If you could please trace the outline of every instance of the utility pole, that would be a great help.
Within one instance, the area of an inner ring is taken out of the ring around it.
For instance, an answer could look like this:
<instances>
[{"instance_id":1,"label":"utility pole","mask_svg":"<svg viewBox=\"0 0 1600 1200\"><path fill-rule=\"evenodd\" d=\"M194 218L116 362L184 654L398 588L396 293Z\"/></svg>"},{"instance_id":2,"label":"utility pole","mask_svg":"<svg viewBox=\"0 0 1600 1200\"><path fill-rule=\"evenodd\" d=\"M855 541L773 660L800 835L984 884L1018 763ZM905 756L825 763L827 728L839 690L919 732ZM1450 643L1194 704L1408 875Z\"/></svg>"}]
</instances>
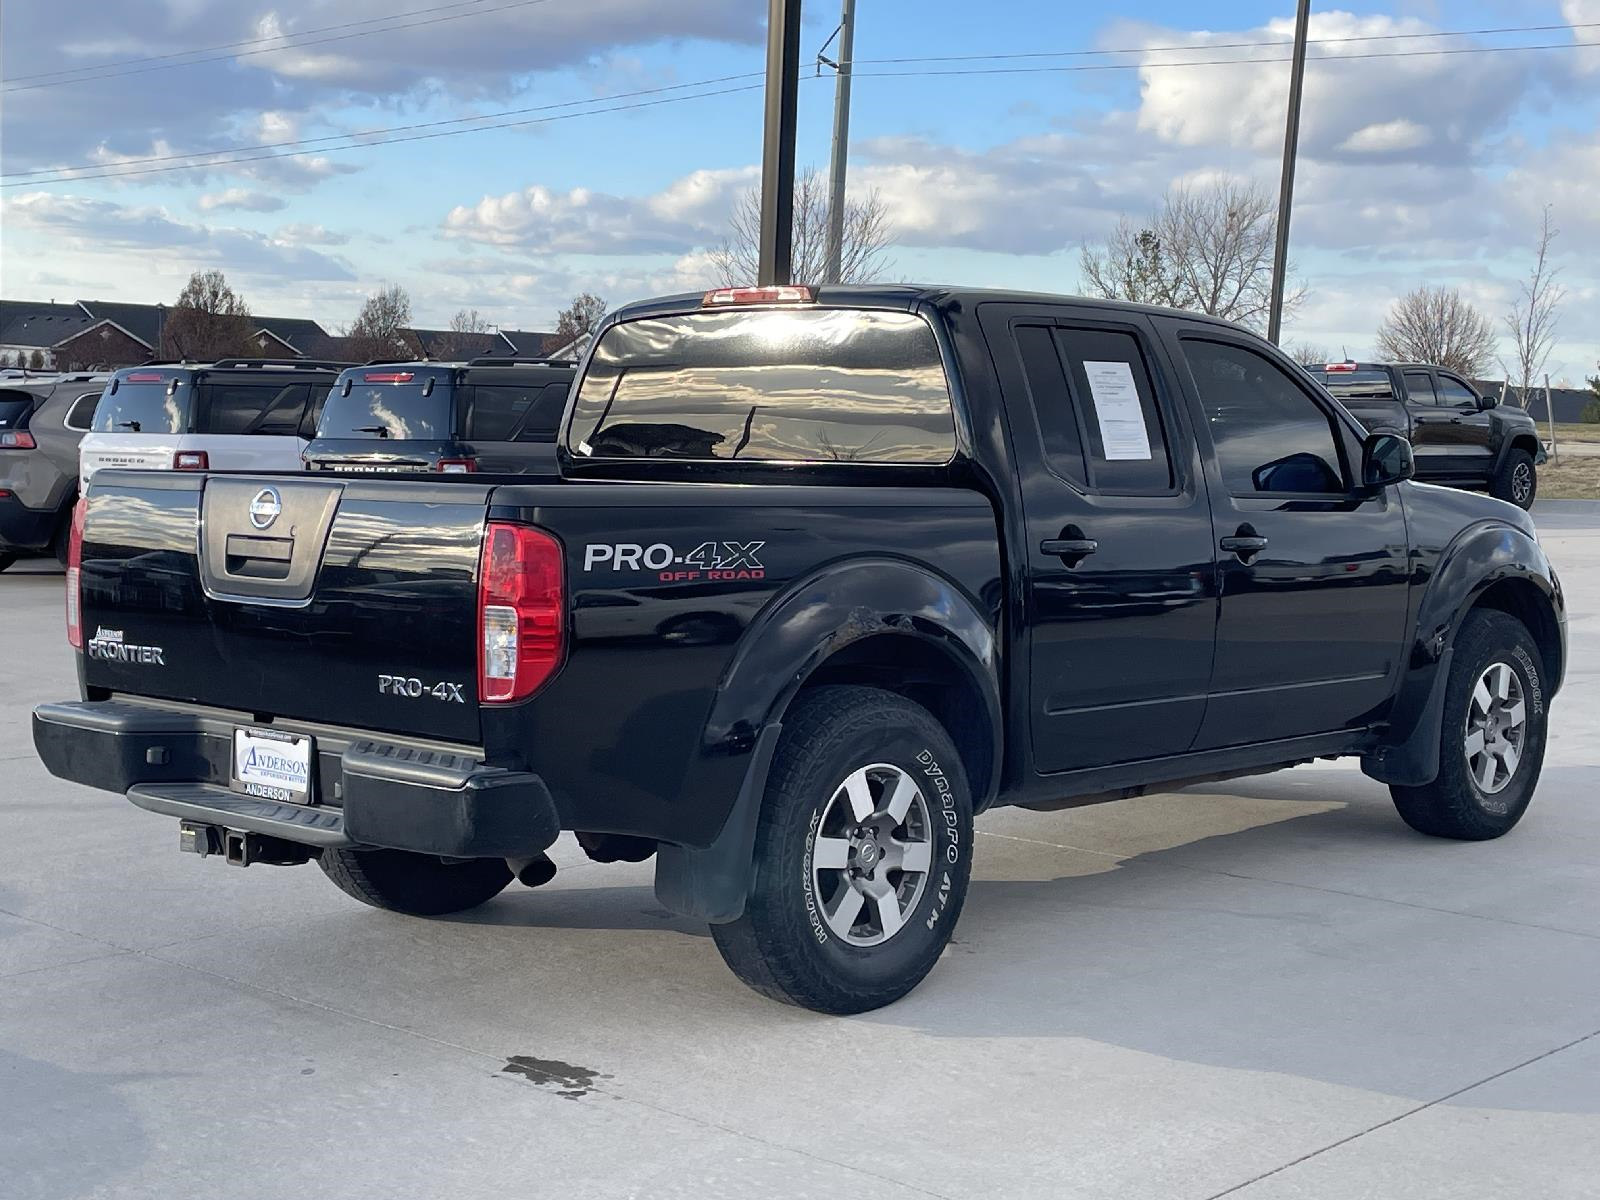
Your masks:
<instances>
[{"instance_id":1,"label":"utility pole","mask_svg":"<svg viewBox=\"0 0 1600 1200\"><path fill-rule=\"evenodd\" d=\"M848 134L849 130L855 0L843 0L839 37L838 59L833 65L836 70L836 89L830 179L831 192L825 248L824 283L835 284L841 282L843 234L845 207Z\"/></svg>"},{"instance_id":2,"label":"utility pole","mask_svg":"<svg viewBox=\"0 0 1600 1200\"><path fill-rule=\"evenodd\" d=\"M763 286L791 284L796 124L800 35L801 0L769 0L768 46L765 89L765 122L757 285Z\"/></svg>"},{"instance_id":3,"label":"utility pole","mask_svg":"<svg viewBox=\"0 0 1600 1200\"><path fill-rule=\"evenodd\" d=\"M1276 345L1280 342L1284 296L1288 263L1288 247L1292 208L1310 13L1310 0L1299 0L1293 54L1285 142L1276 230L1276 242L1268 332L1268 339Z\"/></svg>"}]
</instances>

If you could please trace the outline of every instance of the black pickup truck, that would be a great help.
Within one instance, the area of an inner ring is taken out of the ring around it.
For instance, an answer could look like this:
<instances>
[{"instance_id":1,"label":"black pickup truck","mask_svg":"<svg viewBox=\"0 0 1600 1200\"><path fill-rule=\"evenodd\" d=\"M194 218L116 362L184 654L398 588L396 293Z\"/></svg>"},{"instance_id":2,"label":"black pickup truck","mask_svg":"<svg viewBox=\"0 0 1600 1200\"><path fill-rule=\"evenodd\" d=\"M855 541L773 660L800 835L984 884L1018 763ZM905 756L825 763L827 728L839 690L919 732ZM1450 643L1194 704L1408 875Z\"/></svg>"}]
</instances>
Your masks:
<instances>
[{"instance_id":1,"label":"black pickup truck","mask_svg":"<svg viewBox=\"0 0 1600 1200\"><path fill-rule=\"evenodd\" d=\"M1524 410L1478 393L1470 383L1445 368L1421 364L1350 363L1329 363L1320 370L1324 385L1368 431L1397 433L1413 443L1417 480L1485 491L1528 510L1537 494L1537 467L1547 459L1533 418Z\"/></svg>"},{"instance_id":2,"label":"black pickup truck","mask_svg":"<svg viewBox=\"0 0 1600 1200\"><path fill-rule=\"evenodd\" d=\"M78 514L68 585L69 636L80 657L82 697L35 710L34 741L49 770L179 820L181 847L239 864L317 862L336 885L369 904L415 914L458 912L554 872L543 851L566 829L598 860L655 858L655 893L665 907L706 921L732 970L765 995L839 1014L896 1000L933 968L967 893L975 814L996 805L1063 808L1339 756L1358 756L1416 830L1446 838L1491 839L1513 828L1534 793L1566 652L1563 593L1526 514L1483 496L1414 484L1407 442L1369 434L1293 363L1255 336L1205 316L1043 295L889 286L725 290L640 303L611 315L579 370L552 478L99 472Z\"/></svg>"}]
</instances>

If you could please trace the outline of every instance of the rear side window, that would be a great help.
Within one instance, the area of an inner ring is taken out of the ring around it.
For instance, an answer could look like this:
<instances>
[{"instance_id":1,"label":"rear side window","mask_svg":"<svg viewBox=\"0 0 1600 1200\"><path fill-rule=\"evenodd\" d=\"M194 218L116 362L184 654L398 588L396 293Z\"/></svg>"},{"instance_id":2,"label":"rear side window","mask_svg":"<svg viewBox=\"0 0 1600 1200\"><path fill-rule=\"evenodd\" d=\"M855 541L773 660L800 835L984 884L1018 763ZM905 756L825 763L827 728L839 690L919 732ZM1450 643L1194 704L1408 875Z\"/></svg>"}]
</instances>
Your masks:
<instances>
[{"instance_id":1,"label":"rear side window","mask_svg":"<svg viewBox=\"0 0 1600 1200\"><path fill-rule=\"evenodd\" d=\"M471 440L494 441L553 441L569 388L566 383L550 384L533 383L524 385L479 385L472 388L467 406L467 437Z\"/></svg>"},{"instance_id":2,"label":"rear side window","mask_svg":"<svg viewBox=\"0 0 1600 1200\"><path fill-rule=\"evenodd\" d=\"M188 403L194 389L181 381L169 394L170 380L162 379L154 382L136 382L118 381L114 391L108 391L95 410L92 426L94 432L131 433L180 433L185 431L188 421Z\"/></svg>"},{"instance_id":3,"label":"rear side window","mask_svg":"<svg viewBox=\"0 0 1600 1200\"><path fill-rule=\"evenodd\" d=\"M453 438L452 389L444 383L431 379L397 384L353 382L348 395L343 394L342 384L329 394L318 424L317 437L327 439L377 439L443 441Z\"/></svg>"},{"instance_id":4,"label":"rear side window","mask_svg":"<svg viewBox=\"0 0 1600 1200\"><path fill-rule=\"evenodd\" d=\"M1140 343L1133 334L1121 331L1047 326L1021 326L1016 335L1046 455L1056 473L1086 489L1111 495L1168 494L1175 487L1163 418Z\"/></svg>"},{"instance_id":5,"label":"rear side window","mask_svg":"<svg viewBox=\"0 0 1600 1200\"><path fill-rule=\"evenodd\" d=\"M1330 393L1342 401L1351 400L1396 400L1391 378L1386 370L1363 369L1354 371L1324 371L1321 375L1322 381Z\"/></svg>"},{"instance_id":6,"label":"rear side window","mask_svg":"<svg viewBox=\"0 0 1600 1200\"><path fill-rule=\"evenodd\" d=\"M798 308L703 312L643 319L611 326L596 347L579 389L568 445L578 456L696 460L754 460L821 463L945 463L954 456L955 434L952 403L937 344L929 325L912 314L861 310Z\"/></svg>"},{"instance_id":7,"label":"rear side window","mask_svg":"<svg viewBox=\"0 0 1600 1200\"><path fill-rule=\"evenodd\" d=\"M7 389L0 391L0 429L11 430L25 427L31 414L35 397L30 393Z\"/></svg>"},{"instance_id":8,"label":"rear side window","mask_svg":"<svg viewBox=\"0 0 1600 1200\"><path fill-rule=\"evenodd\" d=\"M1330 494L1345 491L1341 460L1329 414L1275 362L1252 350L1231 344L1185 339L1182 344L1204 410L1221 475L1234 495L1248 495L1256 492Z\"/></svg>"},{"instance_id":9,"label":"rear side window","mask_svg":"<svg viewBox=\"0 0 1600 1200\"><path fill-rule=\"evenodd\" d=\"M205 412L198 433L219 435L295 435L308 398L308 387L304 382L239 384L213 381L203 386Z\"/></svg>"},{"instance_id":10,"label":"rear side window","mask_svg":"<svg viewBox=\"0 0 1600 1200\"><path fill-rule=\"evenodd\" d=\"M80 397L74 401L63 420L64 425L70 429L83 432L90 428L102 393L97 391Z\"/></svg>"}]
</instances>

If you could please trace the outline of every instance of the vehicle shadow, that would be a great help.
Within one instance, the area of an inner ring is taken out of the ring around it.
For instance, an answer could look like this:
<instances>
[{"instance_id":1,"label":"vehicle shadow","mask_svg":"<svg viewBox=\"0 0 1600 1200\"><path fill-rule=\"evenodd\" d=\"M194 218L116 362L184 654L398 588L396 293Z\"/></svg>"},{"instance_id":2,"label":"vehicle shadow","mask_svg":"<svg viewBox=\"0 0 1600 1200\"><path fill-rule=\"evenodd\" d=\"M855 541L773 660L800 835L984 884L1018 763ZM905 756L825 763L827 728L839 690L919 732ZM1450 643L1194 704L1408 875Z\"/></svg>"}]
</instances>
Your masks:
<instances>
[{"instance_id":1,"label":"vehicle shadow","mask_svg":"<svg viewBox=\"0 0 1600 1200\"><path fill-rule=\"evenodd\" d=\"M1292 800L1286 780L1244 781L1072 813L987 815L994 832L978 838L975 876L953 944L927 981L903 1001L854 1020L952 1039L1086 1039L1179 1061L1287 1075L1420 1100L1433 1098L1489 1045L1508 1067L1600 1028L1591 998L1600 987L1600 923L1588 931L1544 927L1513 842L1470 844L1425 839L1403 826L1380 789L1357 776L1327 772ZM656 904L645 875L635 884L506 897L466 918L476 924L703 936L706 928L668 913ZM1600 1113L1600 1078L1562 1092L1558 1102L1538 1091L1493 1099L1496 1108ZM663 976L690 975L680 950L649 937L632 945Z\"/></svg>"}]
</instances>

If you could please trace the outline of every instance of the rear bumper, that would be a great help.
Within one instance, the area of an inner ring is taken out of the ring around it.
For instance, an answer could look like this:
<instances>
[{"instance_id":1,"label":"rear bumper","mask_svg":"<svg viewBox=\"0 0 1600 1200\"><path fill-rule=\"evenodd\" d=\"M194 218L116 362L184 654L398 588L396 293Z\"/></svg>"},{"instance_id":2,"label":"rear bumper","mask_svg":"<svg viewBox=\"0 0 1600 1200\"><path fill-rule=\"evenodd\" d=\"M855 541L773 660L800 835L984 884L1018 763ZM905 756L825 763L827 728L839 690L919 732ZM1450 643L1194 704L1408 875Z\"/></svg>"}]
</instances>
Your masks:
<instances>
[{"instance_id":1,"label":"rear bumper","mask_svg":"<svg viewBox=\"0 0 1600 1200\"><path fill-rule=\"evenodd\" d=\"M48 548L58 526L61 514L55 509L36 509L28 507L14 493L0 497L0 549L37 550Z\"/></svg>"},{"instance_id":2,"label":"rear bumper","mask_svg":"<svg viewBox=\"0 0 1600 1200\"><path fill-rule=\"evenodd\" d=\"M53 775L95 788L121 793L139 807L190 822L267 835L314 847L362 846L392 848L448 857L530 857L548 848L561 826L547 787L537 775L491 767L466 754L365 738L343 731L293 726L315 738L315 804L288 804L246 796L228 787L233 729L251 721L222 713L143 701L110 700L51 703L33 710L33 736L38 754Z\"/></svg>"}]
</instances>

